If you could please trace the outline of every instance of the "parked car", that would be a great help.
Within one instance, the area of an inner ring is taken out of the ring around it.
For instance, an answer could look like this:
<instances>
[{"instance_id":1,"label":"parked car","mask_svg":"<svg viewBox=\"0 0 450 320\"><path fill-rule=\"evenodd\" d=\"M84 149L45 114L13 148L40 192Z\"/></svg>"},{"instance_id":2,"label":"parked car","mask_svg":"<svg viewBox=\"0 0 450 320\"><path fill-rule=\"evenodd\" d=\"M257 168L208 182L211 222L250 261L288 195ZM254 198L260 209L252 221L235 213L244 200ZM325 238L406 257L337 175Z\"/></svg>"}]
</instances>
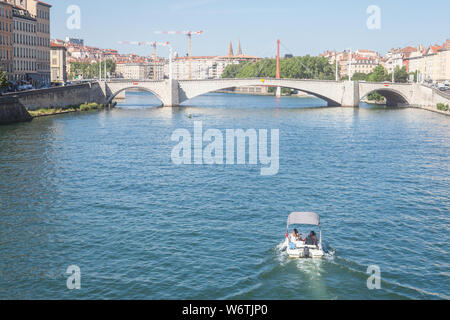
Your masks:
<instances>
[{"instance_id":1,"label":"parked car","mask_svg":"<svg viewBox=\"0 0 450 320\"><path fill-rule=\"evenodd\" d=\"M18 87L18 91L34 90L32 89L34 89L32 85L30 84L23 84L25 85L21 85Z\"/></svg>"}]
</instances>

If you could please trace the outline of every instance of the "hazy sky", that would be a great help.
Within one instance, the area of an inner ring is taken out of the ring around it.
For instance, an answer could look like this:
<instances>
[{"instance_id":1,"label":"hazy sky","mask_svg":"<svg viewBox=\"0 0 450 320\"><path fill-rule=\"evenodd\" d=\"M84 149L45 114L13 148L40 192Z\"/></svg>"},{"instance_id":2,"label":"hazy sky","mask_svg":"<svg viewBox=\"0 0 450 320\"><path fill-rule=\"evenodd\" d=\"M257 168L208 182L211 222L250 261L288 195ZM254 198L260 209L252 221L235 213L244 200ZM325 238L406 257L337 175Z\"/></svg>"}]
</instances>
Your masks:
<instances>
[{"instance_id":1,"label":"hazy sky","mask_svg":"<svg viewBox=\"0 0 450 320\"><path fill-rule=\"evenodd\" d=\"M281 1L249 0L192 0L188 1L174 0L159 1L149 0L47 0L52 6L51 38L80 37L85 39L85 44L105 48L116 48L122 53L134 52L143 55L150 54L152 48L118 45L119 40L146 41L170 41L176 51L183 56L187 51L187 42L185 36L177 35L155 35L154 30L181 30L204 31L203 35L193 38L193 55L226 55L231 40L235 48L240 38L244 53L263 57L275 55L276 39L280 38L283 45L281 54L290 53L296 55L317 54L327 49L373 49L383 54L391 48L410 45L443 43L450 35L450 0L421 1L413 0L310 0ZM81 10L81 30L69 30L66 22L69 16L66 12L69 5L78 5ZM381 10L381 30L370 30L366 27L369 16L366 11L370 5L377 5ZM158 53L167 57L167 49L161 48Z\"/></svg>"}]
</instances>

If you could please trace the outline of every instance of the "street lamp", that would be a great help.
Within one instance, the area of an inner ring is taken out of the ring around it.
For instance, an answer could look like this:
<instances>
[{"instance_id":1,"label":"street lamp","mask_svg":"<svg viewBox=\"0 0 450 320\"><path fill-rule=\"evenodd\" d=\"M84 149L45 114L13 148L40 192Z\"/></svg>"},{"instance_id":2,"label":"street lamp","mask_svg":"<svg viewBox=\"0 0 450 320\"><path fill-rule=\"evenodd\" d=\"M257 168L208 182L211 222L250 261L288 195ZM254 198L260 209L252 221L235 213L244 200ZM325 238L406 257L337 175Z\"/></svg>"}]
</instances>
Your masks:
<instances>
[{"instance_id":1,"label":"street lamp","mask_svg":"<svg viewBox=\"0 0 450 320\"><path fill-rule=\"evenodd\" d=\"M351 62L352 50L351 48L347 49L349 50L348 59L348 71L349 81L351 81Z\"/></svg>"}]
</instances>

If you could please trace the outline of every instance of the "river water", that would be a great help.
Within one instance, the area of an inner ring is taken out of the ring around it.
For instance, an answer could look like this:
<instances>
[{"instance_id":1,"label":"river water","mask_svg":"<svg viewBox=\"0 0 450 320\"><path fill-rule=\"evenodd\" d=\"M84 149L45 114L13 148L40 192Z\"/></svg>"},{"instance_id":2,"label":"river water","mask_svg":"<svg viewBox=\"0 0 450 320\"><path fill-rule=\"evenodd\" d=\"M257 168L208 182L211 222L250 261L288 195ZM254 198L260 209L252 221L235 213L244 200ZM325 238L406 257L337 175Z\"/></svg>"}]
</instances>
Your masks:
<instances>
[{"instance_id":1,"label":"river water","mask_svg":"<svg viewBox=\"0 0 450 320\"><path fill-rule=\"evenodd\" d=\"M28 123L0 127L0 299L96 299L392 299L449 299L450 141L450 117L416 109L391 109L362 105L360 109L320 107L324 102L311 98L282 98L219 94L204 95L179 108L157 108L158 100L149 94L130 92L115 110L40 118ZM185 128L192 132L194 121L202 121L205 128L280 129L280 167L277 176L260 176L260 166L240 165L173 165L170 152L175 144L170 138L174 129ZM315 211L321 215L324 242L330 252L323 260L290 260L279 248L284 238L287 215L293 211ZM81 269L81 290L68 290L66 268L75 264ZM367 268L372 265L379 266L381 273L381 289L369 290Z\"/></svg>"}]
</instances>

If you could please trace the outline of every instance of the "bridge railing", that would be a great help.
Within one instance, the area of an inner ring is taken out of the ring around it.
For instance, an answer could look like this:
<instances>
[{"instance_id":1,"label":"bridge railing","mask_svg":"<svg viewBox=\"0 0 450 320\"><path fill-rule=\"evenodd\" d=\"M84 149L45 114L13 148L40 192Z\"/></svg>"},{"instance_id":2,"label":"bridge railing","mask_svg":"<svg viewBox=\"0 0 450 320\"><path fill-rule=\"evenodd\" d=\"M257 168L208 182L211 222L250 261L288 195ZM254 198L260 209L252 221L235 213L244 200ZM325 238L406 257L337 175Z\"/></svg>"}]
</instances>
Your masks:
<instances>
[{"instance_id":1,"label":"bridge railing","mask_svg":"<svg viewBox=\"0 0 450 320\"><path fill-rule=\"evenodd\" d=\"M173 79L177 81L188 82L197 82L201 81L202 82L221 81L225 82L232 81L252 81L254 80L259 81L263 80L268 81L297 81L312 82L310 81L319 82L336 83L335 80L323 80L305 79L287 78L283 78L279 79L275 78L260 77L258 78L224 78L202 79L190 79L192 80L184 79ZM105 81L112 83L116 82L125 83L140 82L162 82L166 80L141 79L135 79L115 78L111 78ZM336 81L338 82L343 82L345 81Z\"/></svg>"},{"instance_id":2,"label":"bridge railing","mask_svg":"<svg viewBox=\"0 0 450 320\"><path fill-rule=\"evenodd\" d=\"M433 92L440 96L450 100L450 90L444 91L442 91L438 89L433 88Z\"/></svg>"},{"instance_id":3,"label":"bridge railing","mask_svg":"<svg viewBox=\"0 0 450 320\"><path fill-rule=\"evenodd\" d=\"M111 78L106 81L108 83L116 83L114 82L125 83L142 82L164 82L164 80L143 79L133 79L115 78Z\"/></svg>"},{"instance_id":4,"label":"bridge railing","mask_svg":"<svg viewBox=\"0 0 450 320\"><path fill-rule=\"evenodd\" d=\"M332 80L315 79L293 78L282 78L280 79L268 77L256 77L252 78L222 78L200 79L174 79L174 80L186 82L203 81L221 81L240 80L244 81L253 80L260 80L264 79L268 81L304 81L327 82L331 83L336 82L346 82L349 80L338 80L340 81ZM137 79L115 78L108 78L105 82L162 82L168 79L161 80L145 79ZM397 85L410 85L413 83L402 83L386 81L384 82L355 81L354 81L359 83L380 85L384 84ZM94 79L90 80L79 80L82 81L87 81L98 82L98 79ZM75 82L75 80L71 82Z\"/></svg>"},{"instance_id":5,"label":"bridge railing","mask_svg":"<svg viewBox=\"0 0 450 320\"><path fill-rule=\"evenodd\" d=\"M197 80L191 79L192 80L184 79L179 79L178 81L186 82L211 81L221 81L225 82L230 81L250 81L255 80L260 81L264 79L266 81L299 81L312 82L310 81L319 82L324 82L333 83L337 82L334 80L321 80L307 79L285 78L278 79L276 78L263 77L260 77L256 78L225 78L205 79L201 79ZM344 82L342 81L337 81L338 82Z\"/></svg>"},{"instance_id":6,"label":"bridge railing","mask_svg":"<svg viewBox=\"0 0 450 320\"><path fill-rule=\"evenodd\" d=\"M361 81L355 81L360 83L359 84L379 85L398 85L409 86L413 84L414 83L405 83L391 82L387 81L383 82L377 82Z\"/></svg>"}]
</instances>

